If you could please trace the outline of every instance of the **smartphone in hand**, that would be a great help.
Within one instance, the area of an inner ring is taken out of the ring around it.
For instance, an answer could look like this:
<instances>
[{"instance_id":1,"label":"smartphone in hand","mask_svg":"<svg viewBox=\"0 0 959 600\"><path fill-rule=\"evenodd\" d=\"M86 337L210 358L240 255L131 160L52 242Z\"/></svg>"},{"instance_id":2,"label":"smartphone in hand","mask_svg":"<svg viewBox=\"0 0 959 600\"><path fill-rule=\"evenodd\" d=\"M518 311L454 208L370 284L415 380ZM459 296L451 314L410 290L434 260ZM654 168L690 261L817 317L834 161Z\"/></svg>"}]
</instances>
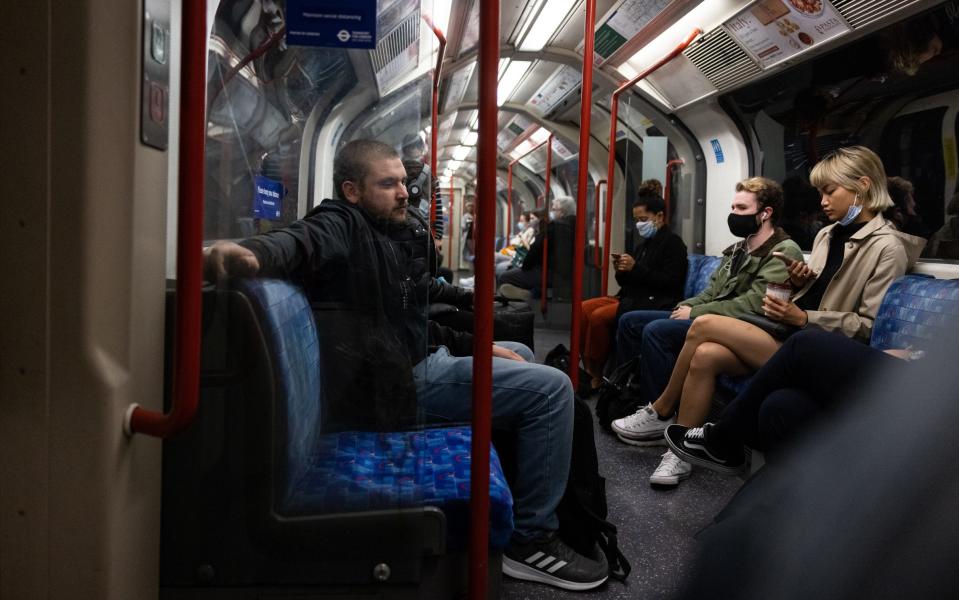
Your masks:
<instances>
[{"instance_id":1,"label":"smartphone in hand","mask_svg":"<svg viewBox=\"0 0 959 600\"><path fill-rule=\"evenodd\" d=\"M782 252L773 252L772 255L782 261L787 268L791 268L796 261L788 257Z\"/></svg>"}]
</instances>

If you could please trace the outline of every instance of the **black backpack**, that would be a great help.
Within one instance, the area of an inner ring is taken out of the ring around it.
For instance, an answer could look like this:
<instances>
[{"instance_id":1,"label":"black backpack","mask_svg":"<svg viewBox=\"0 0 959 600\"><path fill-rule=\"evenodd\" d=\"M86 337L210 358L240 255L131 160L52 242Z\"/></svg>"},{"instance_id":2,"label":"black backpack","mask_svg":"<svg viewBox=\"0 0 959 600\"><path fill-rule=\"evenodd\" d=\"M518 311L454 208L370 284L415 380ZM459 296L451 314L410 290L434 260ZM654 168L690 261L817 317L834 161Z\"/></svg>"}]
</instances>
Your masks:
<instances>
[{"instance_id":1,"label":"black backpack","mask_svg":"<svg viewBox=\"0 0 959 600\"><path fill-rule=\"evenodd\" d=\"M641 405L638 382L641 365L640 358L636 357L616 368L610 376L604 379L595 408L598 421L603 430L611 431L611 422L634 413Z\"/></svg>"},{"instance_id":2,"label":"black backpack","mask_svg":"<svg viewBox=\"0 0 959 600\"><path fill-rule=\"evenodd\" d=\"M565 373L569 374L570 352L563 344L559 344L546 355L544 360L544 364L555 368ZM579 383L576 391L580 396L585 397L591 393L590 384L591 377L581 366L579 369Z\"/></svg>"},{"instance_id":3,"label":"black backpack","mask_svg":"<svg viewBox=\"0 0 959 600\"><path fill-rule=\"evenodd\" d=\"M617 527L607 520L608 513L605 480L598 472L598 459L595 444L592 414L587 404L577 396L575 400L574 425L570 471L566 489L556 512L559 522L559 535L568 545L582 555L595 558L596 544L602 550L609 566L609 576L624 582L631 570L631 566L618 547Z\"/></svg>"}]
</instances>

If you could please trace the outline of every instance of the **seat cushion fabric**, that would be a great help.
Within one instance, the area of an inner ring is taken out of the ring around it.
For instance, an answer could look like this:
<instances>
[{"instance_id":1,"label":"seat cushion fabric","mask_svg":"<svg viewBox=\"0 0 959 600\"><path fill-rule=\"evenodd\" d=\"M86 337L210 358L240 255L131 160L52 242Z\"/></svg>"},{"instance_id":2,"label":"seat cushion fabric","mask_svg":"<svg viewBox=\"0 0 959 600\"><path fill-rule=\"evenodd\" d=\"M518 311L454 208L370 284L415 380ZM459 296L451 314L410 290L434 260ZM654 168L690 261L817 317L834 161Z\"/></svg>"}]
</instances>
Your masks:
<instances>
[{"instance_id":1,"label":"seat cushion fabric","mask_svg":"<svg viewBox=\"0 0 959 600\"><path fill-rule=\"evenodd\" d=\"M719 265L722 257L696 254L688 254L689 266L685 285L684 294L684 298L691 298L697 295L706 289L713 273Z\"/></svg>"},{"instance_id":2,"label":"seat cushion fabric","mask_svg":"<svg viewBox=\"0 0 959 600\"><path fill-rule=\"evenodd\" d=\"M466 548L469 518L471 430L467 427L398 432L342 432L321 435L318 447L311 457L309 470L296 484L293 492L281 506L281 513L289 515L319 514L427 506L438 506L447 516L450 547ZM490 543L493 548L506 548L513 529L512 498L497 455L491 447L490 458Z\"/></svg>"},{"instance_id":3,"label":"seat cushion fabric","mask_svg":"<svg viewBox=\"0 0 959 600\"><path fill-rule=\"evenodd\" d=\"M881 350L911 346L920 349L926 346L926 341L945 324L959 317L959 280L943 280L914 275L907 275L896 280L886 292L874 322L870 345Z\"/></svg>"}]
</instances>

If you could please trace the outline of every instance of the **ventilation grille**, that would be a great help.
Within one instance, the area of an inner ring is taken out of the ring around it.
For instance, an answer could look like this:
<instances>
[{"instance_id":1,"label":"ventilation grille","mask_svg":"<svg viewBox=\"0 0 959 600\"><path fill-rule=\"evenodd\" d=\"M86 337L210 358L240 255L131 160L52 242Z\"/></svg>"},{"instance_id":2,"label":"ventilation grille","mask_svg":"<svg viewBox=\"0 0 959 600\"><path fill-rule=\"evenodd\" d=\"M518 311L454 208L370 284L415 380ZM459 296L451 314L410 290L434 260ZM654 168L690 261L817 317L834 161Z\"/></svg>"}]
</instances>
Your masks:
<instances>
[{"instance_id":1,"label":"ventilation grille","mask_svg":"<svg viewBox=\"0 0 959 600\"><path fill-rule=\"evenodd\" d=\"M843 16L853 29L860 28L900 10L918 3L921 0L892 0L881 2L874 0L833 0L832 3L838 12Z\"/></svg>"},{"instance_id":2,"label":"ventilation grille","mask_svg":"<svg viewBox=\"0 0 959 600\"><path fill-rule=\"evenodd\" d=\"M406 61L394 61L408 50L411 45L418 44L420 29L420 14L418 9L402 21L392 31L379 41L371 55L372 65L379 79L381 75L383 80L390 80L394 74L381 72L389 67L396 68L398 63Z\"/></svg>"},{"instance_id":3,"label":"ventilation grille","mask_svg":"<svg viewBox=\"0 0 959 600\"><path fill-rule=\"evenodd\" d=\"M759 73L761 69L742 48L731 38L723 28L717 28L703 37L701 42L695 44L684 52L685 57L690 60L717 89L723 90L746 80Z\"/></svg>"}]
</instances>

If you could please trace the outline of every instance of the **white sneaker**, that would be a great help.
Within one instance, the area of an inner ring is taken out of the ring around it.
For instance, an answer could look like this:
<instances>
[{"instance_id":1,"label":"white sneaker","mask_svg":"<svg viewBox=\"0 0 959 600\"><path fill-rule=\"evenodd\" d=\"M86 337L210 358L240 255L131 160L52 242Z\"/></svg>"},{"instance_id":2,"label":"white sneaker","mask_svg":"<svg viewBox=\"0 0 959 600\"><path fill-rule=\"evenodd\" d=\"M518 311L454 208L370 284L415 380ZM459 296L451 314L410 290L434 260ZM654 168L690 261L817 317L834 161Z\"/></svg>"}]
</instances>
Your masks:
<instances>
[{"instance_id":1,"label":"white sneaker","mask_svg":"<svg viewBox=\"0 0 959 600\"><path fill-rule=\"evenodd\" d=\"M661 420L651 404L639 409L633 414L623 418L614 420L611 425L613 430L624 443L643 446L658 445L666 445L664 434L666 427L675 422L675 416L665 420Z\"/></svg>"},{"instance_id":2,"label":"white sneaker","mask_svg":"<svg viewBox=\"0 0 959 600\"><path fill-rule=\"evenodd\" d=\"M650 477L649 481L652 484L663 486L676 486L680 481L689 477L692 469L691 464L682 460L675 454L671 450L667 450L662 456L662 461Z\"/></svg>"}]
</instances>

